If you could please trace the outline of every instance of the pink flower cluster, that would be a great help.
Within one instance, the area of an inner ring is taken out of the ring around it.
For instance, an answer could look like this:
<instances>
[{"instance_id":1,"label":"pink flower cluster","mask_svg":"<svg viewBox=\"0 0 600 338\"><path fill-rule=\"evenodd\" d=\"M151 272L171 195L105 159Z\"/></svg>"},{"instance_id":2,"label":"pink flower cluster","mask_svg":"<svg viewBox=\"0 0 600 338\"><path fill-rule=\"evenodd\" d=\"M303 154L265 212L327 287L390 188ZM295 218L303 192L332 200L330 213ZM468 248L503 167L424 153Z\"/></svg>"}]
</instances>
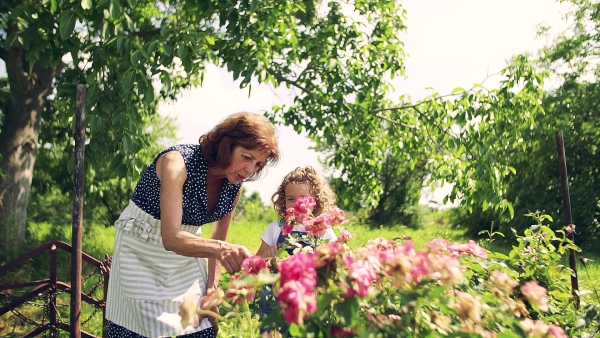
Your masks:
<instances>
[{"instance_id":1,"label":"pink flower cluster","mask_svg":"<svg viewBox=\"0 0 600 338\"><path fill-rule=\"evenodd\" d=\"M316 276L314 254L298 253L283 261L279 268L280 274L280 285L277 292L280 306L284 312L284 319L289 323L302 324L307 316L315 312L317 307L317 301L316 294L313 292L316 285Z\"/></svg>"},{"instance_id":2,"label":"pink flower cluster","mask_svg":"<svg viewBox=\"0 0 600 338\"><path fill-rule=\"evenodd\" d=\"M241 271L243 274L248 275L254 275L258 274L261 270L266 269L267 265L265 259L259 256L253 256L244 260L242 264Z\"/></svg>"},{"instance_id":3,"label":"pink flower cluster","mask_svg":"<svg viewBox=\"0 0 600 338\"><path fill-rule=\"evenodd\" d=\"M351 255L346 255L343 259L344 264L348 267L349 283L341 283L342 288L345 288L345 297L351 297L355 295L362 297L366 297L369 295L370 287L377 278L375 270L372 264L367 260L355 260Z\"/></svg>"},{"instance_id":4,"label":"pink flower cluster","mask_svg":"<svg viewBox=\"0 0 600 338\"><path fill-rule=\"evenodd\" d=\"M311 196L303 196L298 199L295 204L293 209L288 209L286 212L286 221L290 222L294 220L299 223L303 223L304 219L311 216L313 208L316 206L316 200Z\"/></svg>"},{"instance_id":5,"label":"pink flower cluster","mask_svg":"<svg viewBox=\"0 0 600 338\"><path fill-rule=\"evenodd\" d=\"M464 255L464 254L482 258L487 259L488 257L487 252L473 240L468 240L470 241L466 243L456 242L454 244L450 244L449 240L438 238L430 241L427 247L428 251L436 253L445 251L452 255L457 256Z\"/></svg>"},{"instance_id":6,"label":"pink flower cluster","mask_svg":"<svg viewBox=\"0 0 600 338\"><path fill-rule=\"evenodd\" d=\"M336 206L327 212L320 214L315 219L312 215L312 211L316 203L315 199L310 196L303 196L296 201L294 207L286 210L286 225L282 227L282 234L286 235L292 232L294 223L301 223L310 236L323 236L326 230L332 227L332 225L344 223L345 213Z\"/></svg>"},{"instance_id":7,"label":"pink flower cluster","mask_svg":"<svg viewBox=\"0 0 600 338\"><path fill-rule=\"evenodd\" d=\"M547 293L547 289L541 286L535 281L530 281L526 283L521 287L521 292L529 302L532 305L538 309L545 312L549 310Z\"/></svg>"},{"instance_id":8,"label":"pink flower cluster","mask_svg":"<svg viewBox=\"0 0 600 338\"><path fill-rule=\"evenodd\" d=\"M390 277L396 287L400 289L410 289L414 286L422 282L423 279L435 280L442 285L450 285L460 282L463 278L463 268L456 257L442 254L424 251L418 253L414 248L414 242L409 242L404 245L401 245L383 238L379 238L374 240L370 240L363 250L359 249L359 253L366 259L371 261L376 270L380 270Z\"/></svg>"},{"instance_id":9,"label":"pink flower cluster","mask_svg":"<svg viewBox=\"0 0 600 338\"><path fill-rule=\"evenodd\" d=\"M537 320L533 320L529 318L527 318L519 322L527 334L528 337L545 337L564 338L568 337L562 328L553 325L549 325L541 321Z\"/></svg>"},{"instance_id":10,"label":"pink flower cluster","mask_svg":"<svg viewBox=\"0 0 600 338\"><path fill-rule=\"evenodd\" d=\"M254 301L256 294L256 287L245 285L237 281L246 275L255 275L267 267L266 261L262 257L256 256L252 256L243 261L241 269L242 274L231 276L231 281L227 291L227 297L237 304L241 304Z\"/></svg>"},{"instance_id":11,"label":"pink flower cluster","mask_svg":"<svg viewBox=\"0 0 600 338\"><path fill-rule=\"evenodd\" d=\"M229 286L226 293L228 298L232 300L233 303L240 305L245 303L254 301L256 294L256 288L251 286L245 285L238 282L242 277L242 275L233 275L231 277Z\"/></svg>"}]
</instances>

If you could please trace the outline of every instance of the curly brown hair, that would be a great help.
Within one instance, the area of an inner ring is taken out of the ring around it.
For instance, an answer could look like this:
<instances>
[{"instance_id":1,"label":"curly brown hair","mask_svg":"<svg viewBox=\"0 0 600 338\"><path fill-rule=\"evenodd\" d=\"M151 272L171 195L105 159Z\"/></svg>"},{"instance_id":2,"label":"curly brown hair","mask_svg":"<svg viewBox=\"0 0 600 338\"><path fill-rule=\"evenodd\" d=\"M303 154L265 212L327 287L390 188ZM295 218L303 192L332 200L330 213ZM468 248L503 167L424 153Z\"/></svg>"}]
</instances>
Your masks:
<instances>
[{"instance_id":1,"label":"curly brown hair","mask_svg":"<svg viewBox=\"0 0 600 338\"><path fill-rule=\"evenodd\" d=\"M231 162L231 154L237 145L250 150L258 149L263 150L267 150L269 154L266 165L271 166L275 165L279 160L280 155L279 152L275 127L267 118L261 115L247 112L240 112L227 117L210 131L200 137L199 142L209 166L223 169L228 167ZM259 178L264 168L263 166L247 179L249 181Z\"/></svg>"},{"instance_id":2,"label":"curly brown hair","mask_svg":"<svg viewBox=\"0 0 600 338\"><path fill-rule=\"evenodd\" d=\"M278 188L271 198L275 209L279 217L285 217L285 189L288 184L308 184L311 196L315 198L316 204L312 215L317 216L333 207L336 203L337 197L329 185L327 181L320 176L312 166L307 166L305 167L299 167L287 174Z\"/></svg>"}]
</instances>

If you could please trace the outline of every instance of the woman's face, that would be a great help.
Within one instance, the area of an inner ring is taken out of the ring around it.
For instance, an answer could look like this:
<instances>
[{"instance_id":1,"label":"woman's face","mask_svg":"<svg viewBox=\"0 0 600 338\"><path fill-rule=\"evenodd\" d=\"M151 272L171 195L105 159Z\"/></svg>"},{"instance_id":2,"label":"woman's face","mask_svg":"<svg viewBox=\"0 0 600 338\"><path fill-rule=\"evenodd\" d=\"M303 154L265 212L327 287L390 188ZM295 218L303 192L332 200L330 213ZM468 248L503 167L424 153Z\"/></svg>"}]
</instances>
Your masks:
<instances>
[{"instance_id":1,"label":"woman's face","mask_svg":"<svg viewBox=\"0 0 600 338\"><path fill-rule=\"evenodd\" d=\"M231 156L231 163L225 170L226 177L231 183L236 184L241 182L253 174L261 168L265 166L269 156L269 152L263 149L256 149L250 150L237 145Z\"/></svg>"},{"instance_id":2,"label":"woman's face","mask_svg":"<svg viewBox=\"0 0 600 338\"><path fill-rule=\"evenodd\" d=\"M286 210L290 208L293 208L296 202L300 197L307 196L311 196L310 192L310 188L309 184L303 183L290 183L286 185L284 190L285 194L285 206Z\"/></svg>"}]
</instances>

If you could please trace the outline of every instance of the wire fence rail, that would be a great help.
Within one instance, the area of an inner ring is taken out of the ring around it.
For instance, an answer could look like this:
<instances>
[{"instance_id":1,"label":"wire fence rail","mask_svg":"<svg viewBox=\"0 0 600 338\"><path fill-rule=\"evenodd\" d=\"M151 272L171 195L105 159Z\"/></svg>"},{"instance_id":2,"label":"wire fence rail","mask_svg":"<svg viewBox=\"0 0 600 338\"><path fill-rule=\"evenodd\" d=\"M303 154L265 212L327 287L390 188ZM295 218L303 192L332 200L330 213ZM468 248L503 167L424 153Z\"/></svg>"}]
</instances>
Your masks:
<instances>
[{"instance_id":1,"label":"wire fence rail","mask_svg":"<svg viewBox=\"0 0 600 338\"><path fill-rule=\"evenodd\" d=\"M57 337L60 330L70 332L73 323L61 321L60 308L68 308L73 290L70 285L58 280L58 249L65 250L70 256L73 251L72 246L62 241L50 241L28 252L0 267L0 276L9 276L9 272L16 270L33 261L36 256L49 254L49 275L46 279L10 284L0 281L0 318L11 315L20 319L22 327L32 328L29 332L19 335L23 337L31 337L38 336L45 332L48 337ZM102 337L106 337L107 322L104 318L105 304L105 299L111 263L111 257L106 254L103 262L83 252L81 256L86 266L87 275L81 277L81 284L90 285L88 291L81 290L80 299L94 309L91 314L85 318L81 318L81 313L79 308L78 318L82 327L102 311ZM97 336L81 330L81 337L95 338Z\"/></svg>"}]
</instances>

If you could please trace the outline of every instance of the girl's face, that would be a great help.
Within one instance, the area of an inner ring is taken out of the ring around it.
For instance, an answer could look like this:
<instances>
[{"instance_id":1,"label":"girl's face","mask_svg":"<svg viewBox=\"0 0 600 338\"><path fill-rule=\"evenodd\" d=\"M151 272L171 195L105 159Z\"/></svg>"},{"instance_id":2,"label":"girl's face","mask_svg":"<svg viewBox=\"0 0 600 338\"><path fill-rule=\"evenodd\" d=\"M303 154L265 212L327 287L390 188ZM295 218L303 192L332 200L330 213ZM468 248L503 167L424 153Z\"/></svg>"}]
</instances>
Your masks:
<instances>
[{"instance_id":1,"label":"girl's face","mask_svg":"<svg viewBox=\"0 0 600 338\"><path fill-rule=\"evenodd\" d=\"M261 149L255 149L251 150L238 146L232 152L230 165L225 170L225 174L230 183L236 184L241 182L253 174L261 168L264 167L269 156L269 152Z\"/></svg>"},{"instance_id":2,"label":"girl's face","mask_svg":"<svg viewBox=\"0 0 600 338\"><path fill-rule=\"evenodd\" d=\"M290 208L293 208L296 202L300 197L307 196L311 196L310 192L310 188L309 184L305 183L290 183L286 185L284 190L285 194L285 206L286 210Z\"/></svg>"}]
</instances>

